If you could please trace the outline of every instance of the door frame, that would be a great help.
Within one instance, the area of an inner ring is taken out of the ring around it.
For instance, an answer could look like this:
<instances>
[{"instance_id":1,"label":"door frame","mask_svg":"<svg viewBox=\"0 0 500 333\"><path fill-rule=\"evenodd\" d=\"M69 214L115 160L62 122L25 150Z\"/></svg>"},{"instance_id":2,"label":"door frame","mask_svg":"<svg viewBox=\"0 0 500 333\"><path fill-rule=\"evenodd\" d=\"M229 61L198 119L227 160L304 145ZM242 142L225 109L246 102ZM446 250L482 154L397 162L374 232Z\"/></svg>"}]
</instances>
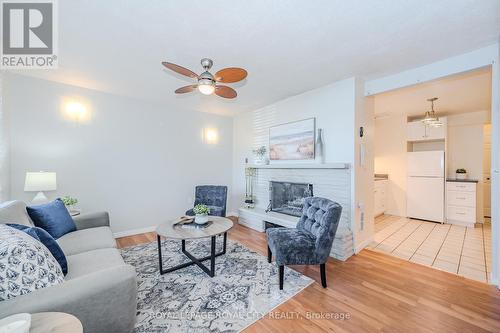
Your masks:
<instances>
[{"instance_id":1,"label":"door frame","mask_svg":"<svg viewBox=\"0 0 500 333\"><path fill-rule=\"evenodd\" d=\"M409 70L365 82L365 97L398 89L444 78L450 76L489 67L491 68L492 81L491 88L491 124L492 128L491 185L492 190L491 197L492 247L492 273L490 283L500 288L500 173L500 68L500 39L499 42L480 49Z\"/></svg>"}]
</instances>

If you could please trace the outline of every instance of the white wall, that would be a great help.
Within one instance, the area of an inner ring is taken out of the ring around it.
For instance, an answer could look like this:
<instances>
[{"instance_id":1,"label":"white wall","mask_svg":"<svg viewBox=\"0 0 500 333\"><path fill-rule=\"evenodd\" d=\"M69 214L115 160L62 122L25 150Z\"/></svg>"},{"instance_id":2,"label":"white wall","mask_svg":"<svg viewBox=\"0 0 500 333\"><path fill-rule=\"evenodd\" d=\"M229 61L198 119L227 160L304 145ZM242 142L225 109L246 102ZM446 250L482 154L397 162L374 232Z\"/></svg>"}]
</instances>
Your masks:
<instances>
[{"instance_id":1,"label":"white wall","mask_svg":"<svg viewBox=\"0 0 500 333\"><path fill-rule=\"evenodd\" d=\"M230 185L232 166L232 118L184 110L173 110L166 106L151 105L141 101L51 82L10 74L6 79L4 89L4 106L10 114L11 164L11 197L29 201L34 194L23 192L25 172L43 170L57 172L58 190L49 194L52 198L64 195L71 195L77 197L84 212L106 210L110 212L113 232L119 232L150 227L183 214L191 205L195 184L217 184ZM61 112L61 102L68 97L77 97L86 104L90 113L90 120L79 123L67 120ZM219 132L219 142L216 146L202 143L202 132L205 127L217 128Z\"/></svg>"},{"instance_id":2,"label":"white wall","mask_svg":"<svg viewBox=\"0 0 500 333\"><path fill-rule=\"evenodd\" d=\"M354 169L352 181L354 191L352 195L353 201L353 205L352 209L354 213L352 221L355 251L357 253L365 247L373 240L374 230L374 184L373 180L374 174L374 97L364 97L364 83L361 79L356 79L355 90L356 88L355 101L355 123L353 136L354 138L354 157L353 161ZM363 127L363 137L360 136L360 128Z\"/></svg>"},{"instance_id":3,"label":"white wall","mask_svg":"<svg viewBox=\"0 0 500 333\"><path fill-rule=\"evenodd\" d=\"M9 131L8 122L9 120L7 110L3 106L3 77L0 73L0 202L6 201L8 199L10 191L10 164L9 141Z\"/></svg>"},{"instance_id":4,"label":"white wall","mask_svg":"<svg viewBox=\"0 0 500 333\"><path fill-rule=\"evenodd\" d=\"M406 115L399 115L397 116L377 118L375 121L374 160L374 165L375 173L388 174L389 176L387 192L387 214L399 216L406 216L406 193L407 171L406 163L407 159L406 130Z\"/></svg>"}]
</instances>

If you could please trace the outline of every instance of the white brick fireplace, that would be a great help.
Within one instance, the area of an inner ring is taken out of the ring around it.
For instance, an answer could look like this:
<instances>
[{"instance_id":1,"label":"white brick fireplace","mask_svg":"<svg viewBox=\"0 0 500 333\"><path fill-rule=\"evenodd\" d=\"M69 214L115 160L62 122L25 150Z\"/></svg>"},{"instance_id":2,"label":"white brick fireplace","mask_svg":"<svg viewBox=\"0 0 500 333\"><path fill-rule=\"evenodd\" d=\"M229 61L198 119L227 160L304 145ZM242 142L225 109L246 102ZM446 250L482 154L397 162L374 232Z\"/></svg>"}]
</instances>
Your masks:
<instances>
[{"instance_id":1,"label":"white brick fireplace","mask_svg":"<svg viewBox=\"0 0 500 333\"><path fill-rule=\"evenodd\" d=\"M353 238L350 224L351 218L351 171L348 164L340 163L331 163L327 164L312 164L308 165L294 164L251 165L257 170L254 179L254 188L255 208L251 209L241 208L239 212L240 223L257 230L263 231L265 221L289 227L294 227L300 218L273 212L266 213L265 211L269 203L269 181L277 181L312 184L314 196L327 198L339 203L343 208L340 222L333 245L331 256L344 261L354 253L353 246Z\"/></svg>"}]
</instances>

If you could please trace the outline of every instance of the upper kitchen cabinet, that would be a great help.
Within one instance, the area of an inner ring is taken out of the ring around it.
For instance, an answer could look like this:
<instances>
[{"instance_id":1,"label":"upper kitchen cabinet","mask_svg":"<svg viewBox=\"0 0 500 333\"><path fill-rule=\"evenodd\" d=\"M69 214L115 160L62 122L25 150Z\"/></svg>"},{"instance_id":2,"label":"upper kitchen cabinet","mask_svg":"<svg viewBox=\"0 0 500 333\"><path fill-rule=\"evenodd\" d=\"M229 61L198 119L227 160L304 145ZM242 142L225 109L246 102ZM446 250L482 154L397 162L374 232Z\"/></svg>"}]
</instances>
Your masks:
<instances>
[{"instance_id":1,"label":"upper kitchen cabinet","mask_svg":"<svg viewBox=\"0 0 500 333\"><path fill-rule=\"evenodd\" d=\"M418 141L422 141L443 140L446 138L447 126L447 117L441 117L440 119L443 125L440 127L433 127L425 125L421 120L413 121L407 123L407 141L413 142Z\"/></svg>"}]
</instances>

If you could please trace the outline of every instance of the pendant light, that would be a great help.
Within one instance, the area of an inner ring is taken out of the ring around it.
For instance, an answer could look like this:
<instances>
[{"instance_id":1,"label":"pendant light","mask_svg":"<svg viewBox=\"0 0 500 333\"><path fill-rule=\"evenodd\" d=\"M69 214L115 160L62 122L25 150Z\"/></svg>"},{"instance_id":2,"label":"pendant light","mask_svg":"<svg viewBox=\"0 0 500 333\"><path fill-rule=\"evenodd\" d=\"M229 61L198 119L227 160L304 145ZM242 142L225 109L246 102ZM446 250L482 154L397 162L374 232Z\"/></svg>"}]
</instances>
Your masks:
<instances>
[{"instance_id":1,"label":"pendant light","mask_svg":"<svg viewBox=\"0 0 500 333\"><path fill-rule=\"evenodd\" d=\"M434 97L426 100L430 102L431 102L431 110L426 112L425 116L422 120L423 123L428 126L433 127L441 127L442 123L439 119L434 110L434 103L438 98L439 97Z\"/></svg>"}]
</instances>

